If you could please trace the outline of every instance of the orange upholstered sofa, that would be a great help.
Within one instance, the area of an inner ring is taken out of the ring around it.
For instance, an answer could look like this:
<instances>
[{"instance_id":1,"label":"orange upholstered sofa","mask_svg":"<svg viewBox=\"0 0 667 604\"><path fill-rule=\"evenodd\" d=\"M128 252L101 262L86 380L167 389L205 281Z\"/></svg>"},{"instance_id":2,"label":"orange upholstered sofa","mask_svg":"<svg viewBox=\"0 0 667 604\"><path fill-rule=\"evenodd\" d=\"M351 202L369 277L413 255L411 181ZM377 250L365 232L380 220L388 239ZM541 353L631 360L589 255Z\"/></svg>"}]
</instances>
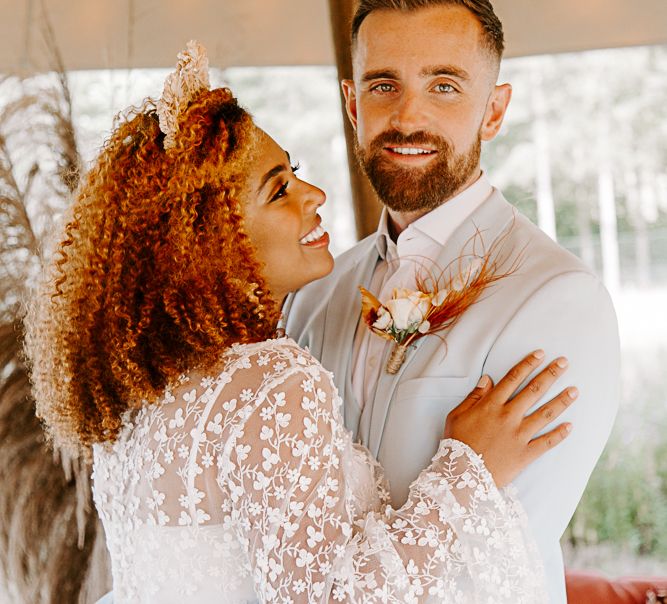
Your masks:
<instances>
[{"instance_id":1,"label":"orange upholstered sofa","mask_svg":"<svg viewBox=\"0 0 667 604\"><path fill-rule=\"evenodd\" d=\"M647 593L651 590L658 595L657 602L667 602L667 577L627 577L611 580L599 573L593 572L568 570L566 574L567 598L568 604L647 604Z\"/></svg>"}]
</instances>

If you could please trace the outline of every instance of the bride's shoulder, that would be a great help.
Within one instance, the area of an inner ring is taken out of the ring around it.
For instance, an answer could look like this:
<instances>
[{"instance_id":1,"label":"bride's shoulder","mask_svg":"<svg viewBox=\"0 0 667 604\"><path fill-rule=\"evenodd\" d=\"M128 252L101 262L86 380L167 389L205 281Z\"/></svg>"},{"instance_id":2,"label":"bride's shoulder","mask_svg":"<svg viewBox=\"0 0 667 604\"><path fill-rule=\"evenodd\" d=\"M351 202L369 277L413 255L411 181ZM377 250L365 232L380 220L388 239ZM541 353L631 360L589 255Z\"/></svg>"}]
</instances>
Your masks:
<instances>
[{"instance_id":1,"label":"bride's shoulder","mask_svg":"<svg viewBox=\"0 0 667 604\"><path fill-rule=\"evenodd\" d=\"M307 349L301 347L291 338L284 337L248 344L235 344L225 350L217 363L206 368L192 369L167 386L157 405L142 405L163 414L168 409L180 407L197 407L199 402L206 403L211 396L230 397L235 391L240 389L244 392L259 391L286 381L295 382L298 376L305 378L311 378L317 383L328 381L332 376Z\"/></svg>"},{"instance_id":2,"label":"bride's shoulder","mask_svg":"<svg viewBox=\"0 0 667 604\"><path fill-rule=\"evenodd\" d=\"M283 337L250 344L232 346L227 353L224 374L232 390L234 386L239 386L255 393L266 393L280 390L285 396L298 394L303 392L316 392L319 396L336 399L337 395L332 374L324 368L308 349L300 347L295 341L288 337Z\"/></svg>"},{"instance_id":3,"label":"bride's shoulder","mask_svg":"<svg viewBox=\"0 0 667 604\"><path fill-rule=\"evenodd\" d=\"M292 339L288 337L282 337L249 344L235 344L226 351L224 364L228 369L230 366L245 365L247 369L253 366L264 367L266 371L271 371L277 373L296 368L311 368L315 370L323 370L322 366L307 348L302 348Z\"/></svg>"}]
</instances>

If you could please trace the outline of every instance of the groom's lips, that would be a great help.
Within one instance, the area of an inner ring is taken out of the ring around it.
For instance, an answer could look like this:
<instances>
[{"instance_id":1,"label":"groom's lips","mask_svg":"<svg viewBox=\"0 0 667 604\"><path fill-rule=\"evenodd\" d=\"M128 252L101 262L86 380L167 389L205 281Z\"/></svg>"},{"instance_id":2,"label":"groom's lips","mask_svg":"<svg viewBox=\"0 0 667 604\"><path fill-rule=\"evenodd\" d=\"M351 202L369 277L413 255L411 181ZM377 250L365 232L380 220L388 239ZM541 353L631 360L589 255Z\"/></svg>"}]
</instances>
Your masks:
<instances>
[{"instance_id":1,"label":"groom's lips","mask_svg":"<svg viewBox=\"0 0 667 604\"><path fill-rule=\"evenodd\" d=\"M385 155L397 162L412 164L422 164L430 162L438 153L437 149L434 149L427 146L415 145L389 145L384 147Z\"/></svg>"}]
</instances>

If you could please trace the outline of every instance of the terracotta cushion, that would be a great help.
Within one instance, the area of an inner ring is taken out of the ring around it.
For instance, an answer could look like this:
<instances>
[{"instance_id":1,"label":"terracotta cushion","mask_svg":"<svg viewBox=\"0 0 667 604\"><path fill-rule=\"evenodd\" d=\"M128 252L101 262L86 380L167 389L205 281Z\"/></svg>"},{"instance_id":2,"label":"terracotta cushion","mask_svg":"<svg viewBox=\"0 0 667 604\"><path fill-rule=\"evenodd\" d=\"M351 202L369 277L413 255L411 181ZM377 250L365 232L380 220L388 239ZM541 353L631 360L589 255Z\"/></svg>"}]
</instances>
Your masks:
<instances>
[{"instance_id":1,"label":"terracotta cushion","mask_svg":"<svg viewBox=\"0 0 667 604\"><path fill-rule=\"evenodd\" d=\"M597 572L567 570L566 575L567 596L568 604L645 604L647 590L667 589L667 577L624 577L612 580Z\"/></svg>"}]
</instances>

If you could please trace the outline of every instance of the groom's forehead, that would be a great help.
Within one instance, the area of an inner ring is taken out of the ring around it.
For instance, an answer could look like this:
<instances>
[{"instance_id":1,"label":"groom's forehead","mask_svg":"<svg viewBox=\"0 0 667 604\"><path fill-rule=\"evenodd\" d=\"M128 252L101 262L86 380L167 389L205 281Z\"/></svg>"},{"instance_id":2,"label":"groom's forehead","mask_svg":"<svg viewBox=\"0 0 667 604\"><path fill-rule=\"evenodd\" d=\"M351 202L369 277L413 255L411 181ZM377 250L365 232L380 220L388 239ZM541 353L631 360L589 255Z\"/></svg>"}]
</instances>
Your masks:
<instances>
[{"instance_id":1,"label":"groom's forehead","mask_svg":"<svg viewBox=\"0 0 667 604\"><path fill-rule=\"evenodd\" d=\"M390 10L385 9L376 11L368 15L361 26L352 48L353 67L357 76L361 75L358 70L373 70L391 67L386 61L402 63L413 68L424 65L460 63L469 64L484 56L490 56L483 42L483 31L481 25L475 16L465 8L454 6L440 6L412 11Z\"/></svg>"}]
</instances>

